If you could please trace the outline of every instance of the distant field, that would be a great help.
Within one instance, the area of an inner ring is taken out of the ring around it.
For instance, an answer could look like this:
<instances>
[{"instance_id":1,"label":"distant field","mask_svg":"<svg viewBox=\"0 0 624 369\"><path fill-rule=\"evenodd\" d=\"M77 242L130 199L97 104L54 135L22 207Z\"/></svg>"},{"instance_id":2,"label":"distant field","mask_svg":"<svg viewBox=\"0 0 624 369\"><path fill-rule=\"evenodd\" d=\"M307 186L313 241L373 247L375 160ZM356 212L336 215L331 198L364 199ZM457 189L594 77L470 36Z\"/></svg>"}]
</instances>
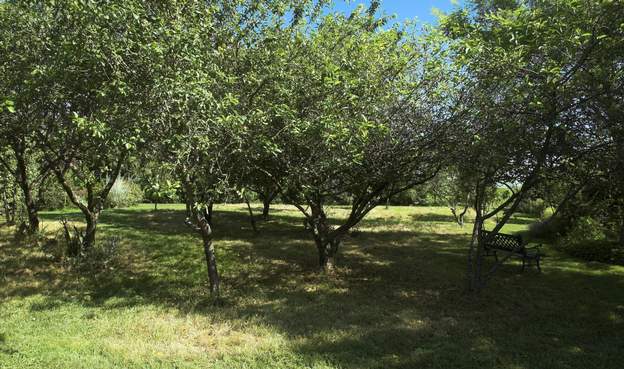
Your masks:
<instances>
[{"instance_id":1,"label":"distant field","mask_svg":"<svg viewBox=\"0 0 624 369\"><path fill-rule=\"evenodd\" d=\"M465 252L472 224L462 228L454 224L447 208L421 207L381 207L373 211L345 243L338 260L339 270L333 277L316 273L316 251L296 209L282 205L274 206L270 221L259 222L260 234L252 233L244 205L216 206L215 235L225 306L214 307L207 293L207 277L200 240L185 227L183 205L162 205L156 213L150 204L104 212L99 230L99 241L117 237L121 242L115 261L99 272L80 273L34 247L14 244L7 228L0 228L0 368L22 369L29 368L224 368L404 369L413 368L622 368L624 344L624 267L577 261L548 248L541 276L533 269L521 274L518 262L507 263L479 298L464 294ZM81 218L75 210L42 213L47 232L54 233L60 217ZM505 232L520 232L535 220L528 217L515 217ZM343 216L346 210L335 206L330 216Z\"/></svg>"}]
</instances>

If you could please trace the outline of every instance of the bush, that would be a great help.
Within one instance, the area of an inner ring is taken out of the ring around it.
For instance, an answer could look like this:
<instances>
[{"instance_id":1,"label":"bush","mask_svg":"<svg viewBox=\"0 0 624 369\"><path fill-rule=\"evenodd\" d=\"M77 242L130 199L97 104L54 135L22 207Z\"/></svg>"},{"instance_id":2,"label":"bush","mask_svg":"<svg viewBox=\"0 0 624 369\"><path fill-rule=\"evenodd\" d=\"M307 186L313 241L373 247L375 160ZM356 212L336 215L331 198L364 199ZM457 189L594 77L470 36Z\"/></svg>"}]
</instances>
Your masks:
<instances>
[{"instance_id":1,"label":"bush","mask_svg":"<svg viewBox=\"0 0 624 369\"><path fill-rule=\"evenodd\" d=\"M518 212L528 214L539 218L543 218L545 213L548 206L543 199L532 199L526 200L521 202L518 208Z\"/></svg>"},{"instance_id":2,"label":"bush","mask_svg":"<svg viewBox=\"0 0 624 369\"><path fill-rule=\"evenodd\" d=\"M119 177L111 189L111 190L105 203L105 208L113 208L128 207L140 203L144 197L143 192L139 185L130 180Z\"/></svg>"},{"instance_id":3,"label":"bush","mask_svg":"<svg viewBox=\"0 0 624 369\"><path fill-rule=\"evenodd\" d=\"M589 261L594 261L612 263L624 263L623 252L617 243L608 240L605 234L603 226L597 221L590 217L580 217L567 233L567 234L558 241L556 245L559 249L572 256L580 258Z\"/></svg>"},{"instance_id":4,"label":"bush","mask_svg":"<svg viewBox=\"0 0 624 369\"><path fill-rule=\"evenodd\" d=\"M555 218L553 219L549 219L531 224L526 234L527 234L530 239L534 239L548 241L555 241L565 233L568 226L567 221L561 218Z\"/></svg>"},{"instance_id":5,"label":"bush","mask_svg":"<svg viewBox=\"0 0 624 369\"><path fill-rule=\"evenodd\" d=\"M44 189L42 193L42 199L41 210L54 210L61 209L67 207L70 203L69 199L66 193L58 182L52 176L43 183Z\"/></svg>"}]
</instances>

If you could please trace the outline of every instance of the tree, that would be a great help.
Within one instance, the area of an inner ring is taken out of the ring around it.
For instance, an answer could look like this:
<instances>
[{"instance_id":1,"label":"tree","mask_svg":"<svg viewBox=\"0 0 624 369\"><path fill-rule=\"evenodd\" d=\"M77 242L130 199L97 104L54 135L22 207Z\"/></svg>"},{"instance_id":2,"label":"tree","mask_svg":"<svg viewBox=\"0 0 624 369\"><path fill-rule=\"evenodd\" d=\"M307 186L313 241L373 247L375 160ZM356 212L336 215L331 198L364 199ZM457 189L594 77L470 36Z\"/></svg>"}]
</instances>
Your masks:
<instances>
[{"instance_id":1,"label":"tree","mask_svg":"<svg viewBox=\"0 0 624 369\"><path fill-rule=\"evenodd\" d=\"M132 151L141 143L145 101L150 79L147 61L153 52L149 45L155 34L151 31L153 6L137 1L111 1L100 4L84 1L68 2L38 2L16 3L16 11L25 14L33 19L23 31L44 35L41 47L45 52L40 59L28 60L22 69L29 72L33 83L25 85L24 90L19 92L19 99L31 100L37 97L43 98L43 108L36 112L39 116L37 127L27 130L37 135L37 141L49 166L71 201L84 214L86 225L82 248L86 250L94 244L98 220L106 198ZM25 50L24 60L29 56L30 50Z\"/></svg>"},{"instance_id":2,"label":"tree","mask_svg":"<svg viewBox=\"0 0 624 369\"><path fill-rule=\"evenodd\" d=\"M35 13L10 3L4 4L0 15L0 52L3 56L0 60L0 149L3 153L0 157L0 164L14 179L21 191L28 224L28 230L32 233L38 232L40 223L38 215L43 199L44 183L50 174L49 166L42 163L41 153L36 143L37 129L46 113L45 95L38 84L39 77L35 72L35 67L43 62L47 54L45 47L45 34L38 32L39 25Z\"/></svg>"},{"instance_id":3,"label":"tree","mask_svg":"<svg viewBox=\"0 0 624 369\"><path fill-rule=\"evenodd\" d=\"M257 110L252 108L254 96L260 93L266 84L253 78L255 70L261 66L256 57L268 41L270 30L278 30L289 5L288 1L220 1L209 4L191 1L183 2L184 6L174 6L163 14L161 25L167 35L154 46L160 53L153 67L156 77L150 100L153 104L151 133L153 142L159 143L156 150L161 159L171 164L182 186L187 207L187 224L201 236L207 267L211 295L218 299L220 292L220 280L213 237L212 204L219 198L234 192L248 182L240 178L249 171L245 167L247 153L243 147L259 148L264 146L249 135L250 127L262 123ZM246 142L257 142L250 146Z\"/></svg>"},{"instance_id":4,"label":"tree","mask_svg":"<svg viewBox=\"0 0 624 369\"><path fill-rule=\"evenodd\" d=\"M263 168L279 187L282 199L294 205L304 215L317 249L320 269L328 271L332 270L342 238L375 207L394 195L432 178L440 167L436 149L442 145L446 116L436 114L436 102L444 101L444 84L442 80L442 61L433 56L443 52L435 42L416 42L409 31L396 28L383 30L384 19L375 17L377 1L368 9L360 8L350 15L330 14L315 24L303 24L292 38L289 48L296 51L282 61L283 69L279 82L282 90L274 95L274 105L266 134L275 144L274 151L281 165ZM325 207L338 198L348 198L352 205L347 219L332 226ZM278 175L272 175L275 167L285 169Z\"/></svg>"},{"instance_id":5,"label":"tree","mask_svg":"<svg viewBox=\"0 0 624 369\"><path fill-rule=\"evenodd\" d=\"M432 190L431 191L438 201L442 201L450 210L456 223L462 228L464 225L465 217L472 203L470 183L465 179L461 178L457 170L447 168L446 170L440 172L428 187Z\"/></svg>"},{"instance_id":6,"label":"tree","mask_svg":"<svg viewBox=\"0 0 624 369\"><path fill-rule=\"evenodd\" d=\"M602 149L611 144L589 112L589 108L598 97L609 93L603 88L596 88L595 93L587 94L587 74L604 62L605 52L614 46L610 33L619 27L619 20L610 14L622 11L614 2L600 2L587 7L581 2L555 1L539 1L528 3L507 1L504 6L496 6L497 2L489 2L485 8L477 7L477 13L459 10L443 20L442 25L450 39L449 48L454 52L454 60L463 79L462 87L465 113L461 128L466 133L458 147L464 148L460 165L462 171L474 179L474 206L476 214L472 240L468 254L468 271L469 289L476 291L481 289L505 259L501 260L485 273L483 269L483 240L479 234L486 220L502 212L502 216L489 237L493 237L504 226L520 204L545 177L565 173L572 164L588 154ZM489 187L509 187L512 196L490 211L485 210L486 192ZM594 81L594 86L598 87L602 81Z\"/></svg>"}]
</instances>

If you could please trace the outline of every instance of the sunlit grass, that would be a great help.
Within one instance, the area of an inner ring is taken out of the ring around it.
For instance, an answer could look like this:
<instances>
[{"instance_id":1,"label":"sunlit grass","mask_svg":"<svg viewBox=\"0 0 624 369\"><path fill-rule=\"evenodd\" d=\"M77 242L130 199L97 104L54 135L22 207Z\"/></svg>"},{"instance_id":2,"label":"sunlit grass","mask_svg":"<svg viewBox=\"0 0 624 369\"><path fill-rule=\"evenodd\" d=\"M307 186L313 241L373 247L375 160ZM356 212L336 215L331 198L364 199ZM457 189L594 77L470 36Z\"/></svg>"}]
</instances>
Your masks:
<instances>
[{"instance_id":1,"label":"sunlit grass","mask_svg":"<svg viewBox=\"0 0 624 369\"><path fill-rule=\"evenodd\" d=\"M447 209L427 207L395 207L375 209L342 246L337 275L327 276L317 274L315 249L297 212L291 207L276 204L270 222L260 222L261 234L253 234L243 205L218 206L215 218L216 247L223 281L224 306L214 306L207 292L206 272L200 240L183 225L183 205L164 205L155 213L150 205L104 212L98 240L120 238L120 248L116 261L109 269L81 274L29 244L15 244L7 228L0 228L0 368L453 368L621 368L624 318L624 268L574 260L548 248L542 275L531 269L521 274L518 262L506 264L481 296L475 298L464 293L465 252L472 226L457 227ZM61 216L80 221L80 214L73 210L43 213L47 232L54 234ZM505 229L506 233L522 231L532 219L518 216ZM332 217L346 216L346 208L336 207L330 211Z\"/></svg>"}]
</instances>

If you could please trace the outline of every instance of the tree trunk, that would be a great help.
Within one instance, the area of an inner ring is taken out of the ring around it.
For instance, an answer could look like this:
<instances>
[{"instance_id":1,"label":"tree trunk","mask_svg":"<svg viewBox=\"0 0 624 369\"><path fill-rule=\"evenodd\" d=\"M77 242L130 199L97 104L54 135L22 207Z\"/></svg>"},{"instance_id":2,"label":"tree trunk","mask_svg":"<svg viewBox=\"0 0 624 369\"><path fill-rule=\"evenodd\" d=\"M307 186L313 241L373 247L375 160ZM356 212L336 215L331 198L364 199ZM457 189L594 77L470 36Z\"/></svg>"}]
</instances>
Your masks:
<instances>
[{"instance_id":1,"label":"tree trunk","mask_svg":"<svg viewBox=\"0 0 624 369\"><path fill-rule=\"evenodd\" d=\"M619 243L620 247L623 248L624 248L624 221L623 221L620 228Z\"/></svg>"},{"instance_id":2,"label":"tree trunk","mask_svg":"<svg viewBox=\"0 0 624 369\"><path fill-rule=\"evenodd\" d=\"M194 207L195 201L195 192L189 175L187 174L181 178L185 191L186 208L189 215L186 222L191 228L200 233L202 239L208 274L210 287L210 293L213 298L218 298L220 291L220 283L214 246L211 222L213 204L212 200L201 210Z\"/></svg>"},{"instance_id":3,"label":"tree trunk","mask_svg":"<svg viewBox=\"0 0 624 369\"><path fill-rule=\"evenodd\" d=\"M336 239L329 241L322 241L318 240L316 241L319 258L319 267L322 272L329 273L334 273L336 266L336 257L339 249L340 241Z\"/></svg>"},{"instance_id":4,"label":"tree trunk","mask_svg":"<svg viewBox=\"0 0 624 369\"><path fill-rule=\"evenodd\" d=\"M201 217L198 220L199 227L203 242L203 246L205 255L209 280L211 296L218 298L220 291L220 282L214 246L212 240L212 229L207 219Z\"/></svg>"},{"instance_id":5,"label":"tree trunk","mask_svg":"<svg viewBox=\"0 0 624 369\"><path fill-rule=\"evenodd\" d=\"M264 220L268 220L269 219L270 207L271 201L269 198L265 197L263 197L263 206L262 217Z\"/></svg>"},{"instance_id":6,"label":"tree trunk","mask_svg":"<svg viewBox=\"0 0 624 369\"><path fill-rule=\"evenodd\" d=\"M158 209L158 203L156 202L154 202L154 211L157 211Z\"/></svg>"},{"instance_id":7,"label":"tree trunk","mask_svg":"<svg viewBox=\"0 0 624 369\"><path fill-rule=\"evenodd\" d=\"M468 290L475 293L480 291L481 287L481 270L483 254L483 250L480 233L483 224L480 213L475 220L469 251L468 260Z\"/></svg>"},{"instance_id":8,"label":"tree trunk","mask_svg":"<svg viewBox=\"0 0 624 369\"><path fill-rule=\"evenodd\" d=\"M90 250L94 245L96 240L96 236L97 226L99 216L99 212L95 210L92 210L88 212L84 212L86 223L86 227L83 242L83 251Z\"/></svg>"},{"instance_id":9,"label":"tree trunk","mask_svg":"<svg viewBox=\"0 0 624 369\"><path fill-rule=\"evenodd\" d=\"M258 233L258 229L257 228L255 219L252 208L251 209L250 203L247 197L245 195L245 200L247 207L249 215L250 222L253 229L254 233Z\"/></svg>"},{"instance_id":10,"label":"tree trunk","mask_svg":"<svg viewBox=\"0 0 624 369\"><path fill-rule=\"evenodd\" d=\"M459 215L459 224L463 229L465 222L465 216L467 212L469 207L467 206L465 206L463 210Z\"/></svg>"},{"instance_id":11,"label":"tree trunk","mask_svg":"<svg viewBox=\"0 0 624 369\"><path fill-rule=\"evenodd\" d=\"M206 215L205 217L210 226L212 226L213 214L213 208L214 202L212 201L211 200L207 207Z\"/></svg>"},{"instance_id":12,"label":"tree trunk","mask_svg":"<svg viewBox=\"0 0 624 369\"><path fill-rule=\"evenodd\" d=\"M483 227L483 205L485 189L483 185L477 183L475 194L474 205L475 213L475 220L470 244L468 253L467 272L467 288L469 292L478 293L481 288L481 269L483 255L482 248L481 231Z\"/></svg>"},{"instance_id":13,"label":"tree trunk","mask_svg":"<svg viewBox=\"0 0 624 369\"><path fill-rule=\"evenodd\" d=\"M186 211L186 216L187 218L191 218L192 215L191 206L188 201L185 201Z\"/></svg>"},{"instance_id":14,"label":"tree trunk","mask_svg":"<svg viewBox=\"0 0 624 369\"><path fill-rule=\"evenodd\" d=\"M13 148L16 161L16 180L24 196L24 204L26 209L28 220L28 231L32 234L38 232L39 226L38 209L32 195L31 184L28 179L27 166L24 154L24 150L19 147L15 147Z\"/></svg>"},{"instance_id":15,"label":"tree trunk","mask_svg":"<svg viewBox=\"0 0 624 369\"><path fill-rule=\"evenodd\" d=\"M462 225L460 224L460 220L459 218L455 207L449 207L453 216L453 217L455 221L458 225Z\"/></svg>"}]
</instances>

